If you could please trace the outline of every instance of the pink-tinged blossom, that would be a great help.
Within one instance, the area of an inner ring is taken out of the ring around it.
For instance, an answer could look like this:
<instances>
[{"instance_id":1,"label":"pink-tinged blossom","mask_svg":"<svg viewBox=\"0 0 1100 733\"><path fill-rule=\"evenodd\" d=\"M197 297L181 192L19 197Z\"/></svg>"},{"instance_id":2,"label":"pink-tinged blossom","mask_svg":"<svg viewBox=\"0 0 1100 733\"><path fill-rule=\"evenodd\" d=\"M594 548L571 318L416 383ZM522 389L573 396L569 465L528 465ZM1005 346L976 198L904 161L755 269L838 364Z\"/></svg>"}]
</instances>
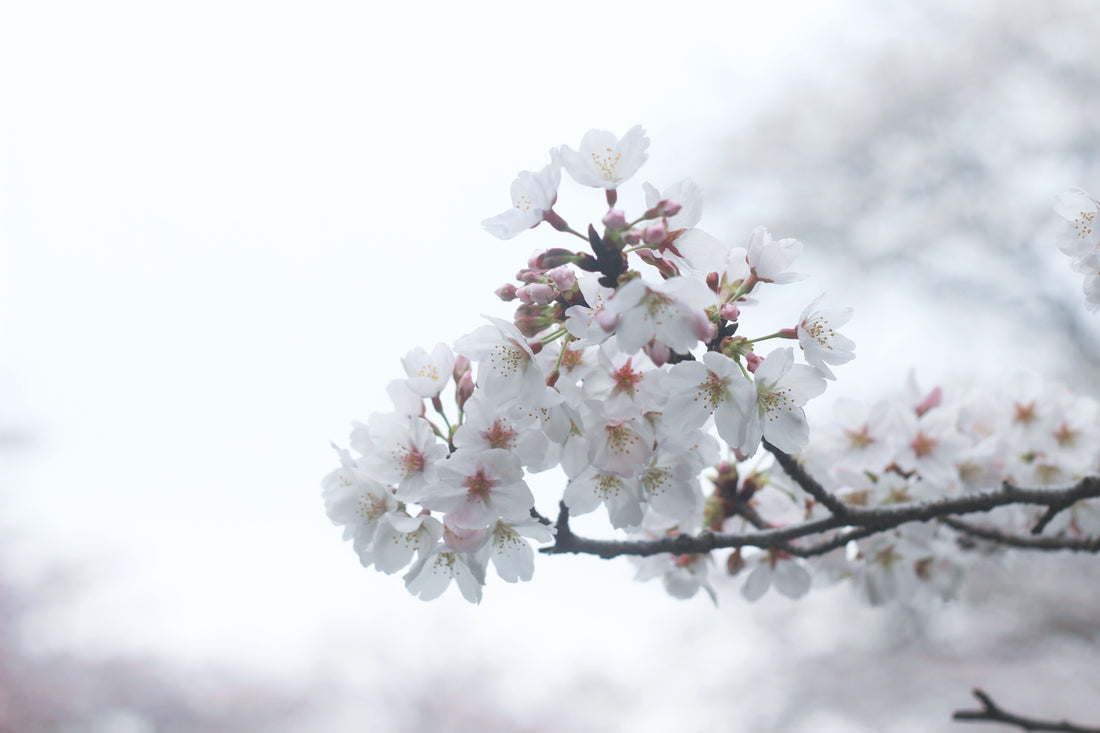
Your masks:
<instances>
[{"instance_id":1,"label":"pink-tinged blossom","mask_svg":"<svg viewBox=\"0 0 1100 733\"><path fill-rule=\"evenodd\" d=\"M328 474L322 481L322 494L326 512L333 523L344 528L343 536L345 540L353 540L355 549L365 567L373 562L372 549L381 518L389 512L396 511L398 504L392 490L367 476L347 451L338 449L341 467Z\"/></svg>"},{"instance_id":2,"label":"pink-tinged blossom","mask_svg":"<svg viewBox=\"0 0 1100 733\"><path fill-rule=\"evenodd\" d=\"M713 561L708 554L695 554L675 555L664 553L636 559L637 571L635 578L638 582L660 577L666 592L677 599L686 599L694 597L700 589L704 590L716 606L718 602L717 595L707 576ZM647 535L643 539L655 539Z\"/></svg>"},{"instance_id":3,"label":"pink-tinged blossom","mask_svg":"<svg viewBox=\"0 0 1100 733\"><path fill-rule=\"evenodd\" d=\"M697 185L689 179L685 178L661 191L648 182L642 184L647 208L653 209L663 201L673 201L680 205L680 209L675 215L667 217L669 231L693 229L699 222L702 215L702 195Z\"/></svg>"},{"instance_id":4,"label":"pink-tinged blossom","mask_svg":"<svg viewBox=\"0 0 1100 733\"><path fill-rule=\"evenodd\" d=\"M905 410L899 414L900 427L899 443L896 449L894 461L903 471L915 470L927 483L943 488L953 485L959 478L956 463L963 460L968 442L957 430L957 410L940 407L918 416Z\"/></svg>"},{"instance_id":5,"label":"pink-tinged blossom","mask_svg":"<svg viewBox=\"0 0 1100 733\"><path fill-rule=\"evenodd\" d=\"M654 454L639 476L644 495L651 507L662 515L684 526L700 523L703 498L697 476L704 466L693 460L695 454L683 447L679 441L670 440L662 445Z\"/></svg>"},{"instance_id":6,"label":"pink-tinged blossom","mask_svg":"<svg viewBox=\"0 0 1100 733\"><path fill-rule=\"evenodd\" d=\"M503 449L514 453L526 467L535 472L546 470L556 465L558 456L555 447L541 429L541 421L531 408L497 398L486 390L480 390L466 403L464 422L456 431L453 438L454 445L464 452L474 452L495 449Z\"/></svg>"},{"instance_id":7,"label":"pink-tinged blossom","mask_svg":"<svg viewBox=\"0 0 1100 733\"><path fill-rule=\"evenodd\" d=\"M1071 189L1056 197L1054 205L1055 211L1067 221L1068 225L1059 239L1059 247L1062 252L1077 261L1100 248L1100 224L1097 220L1100 204L1092 195L1082 189Z\"/></svg>"},{"instance_id":8,"label":"pink-tinged blossom","mask_svg":"<svg viewBox=\"0 0 1100 733\"><path fill-rule=\"evenodd\" d=\"M718 423L719 433L731 446L736 445L741 455L750 456L756 451L763 437L786 453L798 453L808 442L808 427L803 407L808 400L821 394L826 389L825 381L816 370L809 366L793 364L793 349L785 348L771 352L764 360L754 374L753 390L747 394L748 400L737 396L735 405L740 413L739 419L730 423L727 430L732 429L733 435L723 435L722 425Z\"/></svg>"},{"instance_id":9,"label":"pink-tinged blossom","mask_svg":"<svg viewBox=\"0 0 1100 733\"><path fill-rule=\"evenodd\" d=\"M751 602L757 601L772 587L788 598L795 600L799 599L809 591L811 584L811 578L802 561L791 557L775 550L768 550L761 554L756 565L750 573L741 589L742 597Z\"/></svg>"},{"instance_id":10,"label":"pink-tinged blossom","mask_svg":"<svg viewBox=\"0 0 1100 733\"><path fill-rule=\"evenodd\" d=\"M834 404L833 412L837 425L814 439L808 450L807 463L813 475L824 475L832 466L843 465L857 472L869 471L879 472L892 460L898 427L896 413L888 401L879 401L870 406L851 398L839 398Z\"/></svg>"},{"instance_id":11,"label":"pink-tinged blossom","mask_svg":"<svg viewBox=\"0 0 1100 733\"><path fill-rule=\"evenodd\" d=\"M502 397L514 397L523 403L537 402L542 393L546 391L545 376L536 364L534 354L526 339L514 324L497 318L486 317L492 325L483 326L455 342L455 351L478 363L477 384L479 388L490 390Z\"/></svg>"},{"instance_id":12,"label":"pink-tinged blossom","mask_svg":"<svg viewBox=\"0 0 1100 733\"><path fill-rule=\"evenodd\" d=\"M533 519L528 519L523 521L509 522L500 519L490 530L489 539L478 554L482 564L491 560L500 578L507 582L528 581L532 578L534 569L534 554L529 542L524 538L531 538L538 542L549 542L553 537L553 530Z\"/></svg>"},{"instance_id":13,"label":"pink-tinged blossom","mask_svg":"<svg viewBox=\"0 0 1100 733\"><path fill-rule=\"evenodd\" d=\"M783 284L805 279L806 275L787 271L802 250L804 245L793 237L774 241L767 229L759 225L751 234L746 249L745 260L752 275L761 282Z\"/></svg>"},{"instance_id":14,"label":"pink-tinged blossom","mask_svg":"<svg viewBox=\"0 0 1100 733\"><path fill-rule=\"evenodd\" d=\"M602 404L590 400L582 407L583 435L586 444L590 463L600 469L626 477L635 476L652 454L655 435L651 423L642 417L634 418L613 417L603 413Z\"/></svg>"},{"instance_id":15,"label":"pink-tinged blossom","mask_svg":"<svg viewBox=\"0 0 1100 733\"><path fill-rule=\"evenodd\" d=\"M600 347L597 355L598 365L585 376L583 388L587 398L599 400L603 405L605 415L623 417L638 417L647 412L659 409L667 397L660 385L665 373L655 368L650 360L644 356L621 353L611 356L611 349Z\"/></svg>"},{"instance_id":16,"label":"pink-tinged blossom","mask_svg":"<svg viewBox=\"0 0 1100 733\"><path fill-rule=\"evenodd\" d=\"M816 310L820 297L804 310L796 330L798 341L803 350L806 361L828 379L836 379L827 364L836 365L846 363L854 358L854 342L834 330L851 320L852 308Z\"/></svg>"},{"instance_id":17,"label":"pink-tinged blossom","mask_svg":"<svg viewBox=\"0 0 1100 733\"><path fill-rule=\"evenodd\" d=\"M913 542L896 531L879 535L859 543L860 562L855 565L853 578L856 595L872 606L878 606L892 600L906 601L914 596L920 584L915 568L916 561L930 557L928 549Z\"/></svg>"},{"instance_id":18,"label":"pink-tinged blossom","mask_svg":"<svg viewBox=\"0 0 1100 733\"><path fill-rule=\"evenodd\" d=\"M470 453L458 451L438 468L439 483L429 488L429 494L421 503L430 509L452 514L456 526L473 529L487 528L498 519L515 520L526 519L535 500L524 479L523 468L517 456L503 449L492 449L485 451Z\"/></svg>"},{"instance_id":19,"label":"pink-tinged blossom","mask_svg":"<svg viewBox=\"0 0 1100 733\"><path fill-rule=\"evenodd\" d=\"M663 201L673 201L680 205L679 211L674 215L667 217L668 241L670 246L660 248L661 256L672 260L678 267L699 273L704 273L722 270L729 253L730 247L708 233L696 228L702 213L702 196L697 186L687 178L660 192L650 184L643 184L647 207L653 209Z\"/></svg>"},{"instance_id":20,"label":"pink-tinged blossom","mask_svg":"<svg viewBox=\"0 0 1100 733\"><path fill-rule=\"evenodd\" d=\"M1091 313L1100 310L1100 223L1097 219L1100 208L1100 202L1083 190L1072 189L1058 196L1055 201L1055 209L1068 223L1058 242L1060 250L1072 259L1072 269L1085 275L1083 286L1087 308Z\"/></svg>"},{"instance_id":21,"label":"pink-tinged blossom","mask_svg":"<svg viewBox=\"0 0 1100 733\"><path fill-rule=\"evenodd\" d=\"M639 481L610 471L606 471L590 466L568 482L561 499L574 515L586 514L593 511L602 504L606 507L612 527L619 529L639 526L642 522L644 497Z\"/></svg>"},{"instance_id":22,"label":"pink-tinged blossom","mask_svg":"<svg viewBox=\"0 0 1100 733\"><path fill-rule=\"evenodd\" d=\"M424 415L424 403L422 397L414 392L408 385L408 380L393 380L387 386L387 392L394 406L394 414L407 420L411 420Z\"/></svg>"},{"instance_id":23,"label":"pink-tinged blossom","mask_svg":"<svg viewBox=\"0 0 1100 733\"><path fill-rule=\"evenodd\" d=\"M740 426L744 419L741 405L751 402L754 394L752 382L745 377L737 363L719 352L706 352L700 361L684 361L672 366L665 380L665 388L669 395L669 399L663 411L663 420L674 430L689 430L701 427L713 413L720 436L731 445L737 445Z\"/></svg>"},{"instance_id":24,"label":"pink-tinged blossom","mask_svg":"<svg viewBox=\"0 0 1100 733\"><path fill-rule=\"evenodd\" d=\"M473 555L448 549L443 545L437 545L434 549L414 565L404 577L406 588L425 602L440 597L453 580L464 598L471 603L480 603L486 568L478 564Z\"/></svg>"},{"instance_id":25,"label":"pink-tinged blossom","mask_svg":"<svg viewBox=\"0 0 1100 733\"><path fill-rule=\"evenodd\" d=\"M407 383L411 391L423 398L430 398L438 396L449 380L454 366L454 355L446 344L438 343L433 349L430 355L421 347L415 347L401 361L408 377Z\"/></svg>"},{"instance_id":26,"label":"pink-tinged blossom","mask_svg":"<svg viewBox=\"0 0 1100 733\"><path fill-rule=\"evenodd\" d=\"M585 274L577 278L578 286L587 305L573 305L566 312L565 327L576 340L573 347L581 348L602 343L611 337L611 330L603 328L598 317L606 312L605 307L616 291L598 284L598 275Z\"/></svg>"},{"instance_id":27,"label":"pink-tinged blossom","mask_svg":"<svg viewBox=\"0 0 1100 733\"><path fill-rule=\"evenodd\" d=\"M364 454L361 464L372 477L384 483L395 485L397 498L407 501L416 501L433 476L435 464L445 458L447 449L435 434L430 424L423 418L408 420L393 414L376 413L372 415L368 427L357 423L353 429L351 439L352 447Z\"/></svg>"},{"instance_id":28,"label":"pink-tinged blossom","mask_svg":"<svg viewBox=\"0 0 1100 733\"><path fill-rule=\"evenodd\" d=\"M647 283L641 279L632 280L618 290L607 306L607 311L620 317L615 332L619 347L625 352L634 353L653 340L666 345L675 352L685 353L712 334L712 325L704 312L704 308L715 304L715 294L702 282L693 278L675 277L659 283Z\"/></svg>"},{"instance_id":29,"label":"pink-tinged blossom","mask_svg":"<svg viewBox=\"0 0 1100 733\"><path fill-rule=\"evenodd\" d=\"M450 549L462 552L473 552L483 547L488 537L488 530L484 528L472 529L458 526L453 515L446 515L443 520L443 543Z\"/></svg>"},{"instance_id":30,"label":"pink-tinged blossom","mask_svg":"<svg viewBox=\"0 0 1100 733\"><path fill-rule=\"evenodd\" d=\"M375 567L380 571L391 574L407 566L415 554L423 560L438 544L443 534L443 526L439 520L425 513L413 517L404 512L387 512L381 519L373 547L373 559Z\"/></svg>"},{"instance_id":31,"label":"pink-tinged blossom","mask_svg":"<svg viewBox=\"0 0 1100 733\"><path fill-rule=\"evenodd\" d=\"M539 172L521 171L511 186L512 207L500 214L483 221L482 226L493 235L502 239L510 239L530 228L537 226L551 210L556 199L560 178L561 163L557 151L551 149L551 163Z\"/></svg>"},{"instance_id":32,"label":"pink-tinged blossom","mask_svg":"<svg viewBox=\"0 0 1100 733\"><path fill-rule=\"evenodd\" d=\"M620 139L610 132L601 130L590 130L582 139L579 152L564 145L560 151L562 166L580 184L597 188L614 189L637 172L647 157L646 152L649 142L641 126L634 126Z\"/></svg>"}]
</instances>

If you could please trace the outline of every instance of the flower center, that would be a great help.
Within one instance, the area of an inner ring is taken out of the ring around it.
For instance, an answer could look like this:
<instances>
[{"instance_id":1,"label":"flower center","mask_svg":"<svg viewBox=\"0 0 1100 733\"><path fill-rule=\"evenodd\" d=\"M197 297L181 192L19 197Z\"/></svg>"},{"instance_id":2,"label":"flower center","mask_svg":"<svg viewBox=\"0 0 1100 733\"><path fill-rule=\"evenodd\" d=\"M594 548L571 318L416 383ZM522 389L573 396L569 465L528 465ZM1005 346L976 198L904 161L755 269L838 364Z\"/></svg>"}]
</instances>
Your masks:
<instances>
[{"instance_id":1,"label":"flower center","mask_svg":"<svg viewBox=\"0 0 1100 733\"><path fill-rule=\"evenodd\" d=\"M517 434L504 420L497 418L490 429L483 431L483 435L489 444L491 448L498 448L509 449L513 448Z\"/></svg>"},{"instance_id":2,"label":"flower center","mask_svg":"<svg viewBox=\"0 0 1100 733\"><path fill-rule=\"evenodd\" d=\"M467 496L469 500L483 501L487 500L495 483L485 475L484 469L479 468L474 475L466 477L462 485L467 489Z\"/></svg>"}]
</instances>

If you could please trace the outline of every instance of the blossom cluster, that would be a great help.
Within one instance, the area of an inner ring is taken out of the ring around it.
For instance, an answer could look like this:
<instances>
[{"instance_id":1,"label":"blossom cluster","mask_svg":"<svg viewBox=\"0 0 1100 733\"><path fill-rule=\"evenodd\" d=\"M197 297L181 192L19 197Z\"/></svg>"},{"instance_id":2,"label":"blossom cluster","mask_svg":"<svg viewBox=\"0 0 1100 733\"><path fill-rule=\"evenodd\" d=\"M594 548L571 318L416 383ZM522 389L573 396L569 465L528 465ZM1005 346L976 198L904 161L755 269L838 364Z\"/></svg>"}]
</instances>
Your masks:
<instances>
[{"instance_id":1,"label":"blossom cluster","mask_svg":"<svg viewBox=\"0 0 1100 733\"><path fill-rule=\"evenodd\" d=\"M851 318L851 308L823 308L819 297L772 333L752 333L774 288L804 278L791 270L803 244L757 227L736 247L700 229L703 196L688 178L662 188L643 182L644 208L631 214L618 206L620 186L639 173L650 143L639 126L621 136L590 130L577 148L553 148L544 168L520 172L510 188L510 208L482 222L488 232L506 241L545 223L570 245L537 250L496 296L516 306L511 319L493 318L453 343L411 350L402 361L406 376L388 387L393 409L354 426L349 449L337 449L341 465L322 481L326 512L351 543L363 565L403 576L408 590L425 601L440 596L453 582L468 601L480 602L490 565L504 582L529 581L534 570L534 543L554 542L553 552L573 535L564 519L597 511L629 539L674 543L708 532L749 537L725 557L725 573L743 579L741 594L754 601L773 589L790 598L802 597L813 585L849 580L867 603L952 596L979 540L951 522L913 522L853 533L851 508L906 506L998 488L1002 483L1055 489L1100 472L1100 405L1030 376L1016 376L1005 391L947 384L922 392L912 380L904 396L867 405L838 400L835 426L811 433L803 407L836 378L832 369L854 358L854 344L837 330ZM1062 537L1100 536L1100 503L1083 499L1046 513L1015 504L981 515L986 530L1018 535L1039 528ZM1071 223L1059 245L1084 275L1088 308L1100 310L1100 232L1092 227L1100 202L1076 189L1059 197L1055 208ZM673 597L717 596L710 578L718 554L646 554L636 559L638 580L660 579ZM599 221L575 229L556 209L563 169L578 186L602 190L606 208ZM529 477L555 468L563 474L558 523L539 513ZM825 528L811 536L752 547L752 534L801 525ZM757 457L762 447L815 479L814 486Z\"/></svg>"},{"instance_id":2,"label":"blossom cluster","mask_svg":"<svg viewBox=\"0 0 1100 733\"><path fill-rule=\"evenodd\" d=\"M643 183L646 210L632 216L617 206L619 186L635 175L644 163L649 142L640 126L619 138L606 131L589 131L576 151L567 146L551 150L549 163L538 172L522 171L511 186L511 207L482 223L488 232L506 240L544 222L583 246L535 251L515 280L496 291L502 300L518 303L512 320L494 318L453 344L413 350L403 359L406 377L389 386L394 409L353 427L349 450L339 449L340 466L323 480L323 495L328 516L343 529L363 564L390 574L404 569L407 589L424 600L439 596L453 580L466 600L479 602L490 562L504 581L530 580L533 569L532 541L549 542L555 527L538 513L526 476L559 466L566 476L561 500L573 516L603 508L614 529L664 533L697 532L704 527L703 472L714 464L751 458L765 439L789 453L805 448L809 434L803 405L823 392L835 366L853 359L853 343L836 331L851 315L850 309L822 309L815 300L780 331L751 338L743 335L765 289L804 278L790 269L803 246L795 239L775 239L763 226L752 231L743 246L728 245L697 227L702 214L701 192L689 179L661 189ZM563 169L579 185L603 190L608 207L600 222L575 230L555 209ZM757 353L768 340L788 340L792 345Z\"/></svg>"},{"instance_id":3,"label":"blossom cluster","mask_svg":"<svg viewBox=\"0 0 1100 733\"><path fill-rule=\"evenodd\" d=\"M1100 474L1100 404L1060 386L1047 384L1034 374L1018 373L999 388L951 383L922 392L912 378L904 395L869 405L846 399L836 401L834 424L815 431L814 440L800 456L803 467L828 491L848 505L863 507L888 506L994 489L1007 482L1017 486L1061 488L1085 476ZM812 579L822 585L845 579L851 581L858 596L873 605L892 600L910 602L952 597L975 554L965 551L971 542L943 524L913 522L845 545L829 553L804 559L776 550L732 554L728 566L745 578L741 593L752 601L774 586L779 593L796 598L809 591ZM771 528L821 517L826 510L780 470L746 476L739 487L755 517ZM1100 534L1100 502L1081 499L1055 515L1044 532L1073 538ZM1015 535L1026 535L1040 520L1041 509L1016 505L983 514L977 525ZM740 530L746 521L743 514L724 520L726 530Z\"/></svg>"}]
</instances>

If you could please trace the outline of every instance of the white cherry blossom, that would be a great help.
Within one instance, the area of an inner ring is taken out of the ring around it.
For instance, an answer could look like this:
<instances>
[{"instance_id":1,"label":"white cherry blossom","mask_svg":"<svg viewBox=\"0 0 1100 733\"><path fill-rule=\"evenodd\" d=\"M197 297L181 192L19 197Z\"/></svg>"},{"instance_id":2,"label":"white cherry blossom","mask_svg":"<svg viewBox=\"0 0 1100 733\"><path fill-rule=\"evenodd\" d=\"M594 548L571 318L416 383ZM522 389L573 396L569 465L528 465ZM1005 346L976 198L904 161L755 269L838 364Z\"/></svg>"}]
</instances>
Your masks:
<instances>
[{"instance_id":1,"label":"white cherry blossom","mask_svg":"<svg viewBox=\"0 0 1100 733\"><path fill-rule=\"evenodd\" d=\"M427 497L421 503L431 509L453 514L457 527L475 529L488 527L498 519L526 520L535 499L523 478L524 474L519 458L506 450L496 448L479 452L457 452L439 467L439 482L429 488Z\"/></svg>"},{"instance_id":2,"label":"white cherry blossom","mask_svg":"<svg viewBox=\"0 0 1100 733\"><path fill-rule=\"evenodd\" d=\"M836 378L827 365L847 363L854 358L854 342L834 330L851 320L852 308L817 310L820 297L808 306L803 312L796 330L798 340L807 362L818 370L825 378L832 380Z\"/></svg>"},{"instance_id":3,"label":"white cherry blossom","mask_svg":"<svg viewBox=\"0 0 1100 733\"><path fill-rule=\"evenodd\" d=\"M805 279L806 275L789 272L788 268L802 251L804 245L793 237L774 241L767 229L759 225L751 234L747 245L745 259L753 276L761 282L783 284Z\"/></svg>"},{"instance_id":4,"label":"white cherry blossom","mask_svg":"<svg viewBox=\"0 0 1100 733\"><path fill-rule=\"evenodd\" d=\"M524 404L537 403L546 389L545 376L536 364L534 354L526 339L514 324L497 318L487 317L491 325L483 326L456 341L454 350L478 364L477 383L478 388L490 390L502 397L514 397Z\"/></svg>"},{"instance_id":5,"label":"white cherry blossom","mask_svg":"<svg viewBox=\"0 0 1100 733\"><path fill-rule=\"evenodd\" d=\"M649 142L641 126L634 126L620 139L610 132L601 130L592 130L585 134L577 152L565 145L560 149L561 161L566 171L580 184L597 188L614 189L637 172L647 157L646 152Z\"/></svg>"},{"instance_id":6,"label":"white cherry blossom","mask_svg":"<svg viewBox=\"0 0 1100 733\"><path fill-rule=\"evenodd\" d=\"M756 370L753 380L753 389L746 399L737 398L734 404L740 413L740 419L733 425L734 435L722 437L732 445L737 444L738 451L745 456L751 456L757 450L762 436L787 453L798 453L808 442L808 427L803 407L808 400L821 394L825 389L825 381L813 367L793 364L793 349L783 348L770 353Z\"/></svg>"},{"instance_id":7,"label":"white cherry blossom","mask_svg":"<svg viewBox=\"0 0 1100 733\"><path fill-rule=\"evenodd\" d=\"M712 325L702 309L715 303L715 294L699 280L683 277L674 277L659 283L647 283L640 279L635 279L622 286L607 305L607 311L620 316L615 332L619 348L628 353L636 352L651 341L655 340L680 353L687 353L701 340L707 339L712 331Z\"/></svg>"},{"instance_id":8,"label":"white cherry blossom","mask_svg":"<svg viewBox=\"0 0 1100 733\"><path fill-rule=\"evenodd\" d=\"M551 149L551 163L538 172L521 171L510 188L512 207L501 213L482 222L482 226L489 232L500 239L511 239L525 230L536 226L544 219L547 212L551 211L556 199L560 180L561 163L559 154L555 149Z\"/></svg>"},{"instance_id":9,"label":"white cherry blossom","mask_svg":"<svg viewBox=\"0 0 1100 733\"><path fill-rule=\"evenodd\" d=\"M408 377L407 384L411 391L423 398L437 397L451 377L455 359L454 355L446 344L438 343L433 349L430 355L421 347L415 347L401 361Z\"/></svg>"},{"instance_id":10,"label":"white cherry blossom","mask_svg":"<svg viewBox=\"0 0 1100 733\"><path fill-rule=\"evenodd\" d=\"M481 602L485 573L485 568L476 561L472 555L447 549L442 545L438 545L414 565L404 577L406 588L414 595L425 601L432 600L442 595L453 580L466 600L476 604Z\"/></svg>"},{"instance_id":11,"label":"white cherry blossom","mask_svg":"<svg viewBox=\"0 0 1100 733\"><path fill-rule=\"evenodd\" d=\"M483 547L479 555L483 563L488 560L492 561L499 577L507 582L528 581L532 578L534 567L534 554L529 542L525 538L530 538L540 542L549 542L553 537L553 530L533 519L510 522L500 520L492 527L488 541Z\"/></svg>"}]
</instances>

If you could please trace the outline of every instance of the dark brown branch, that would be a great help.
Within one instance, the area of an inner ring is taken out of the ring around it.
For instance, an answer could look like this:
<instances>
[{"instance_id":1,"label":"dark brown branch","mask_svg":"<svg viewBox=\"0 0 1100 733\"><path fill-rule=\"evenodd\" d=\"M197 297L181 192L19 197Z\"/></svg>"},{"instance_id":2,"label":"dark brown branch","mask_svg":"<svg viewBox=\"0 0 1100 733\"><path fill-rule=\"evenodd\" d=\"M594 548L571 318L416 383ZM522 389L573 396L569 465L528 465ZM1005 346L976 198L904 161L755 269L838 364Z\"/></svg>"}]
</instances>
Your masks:
<instances>
[{"instance_id":1,"label":"dark brown branch","mask_svg":"<svg viewBox=\"0 0 1100 733\"><path fill-rule=\"evenodd\" d=\"M833 515L846 518L849 514L849 506L827 490L811 476L794 457L781 450L765 439L763 445L774 457L786 474L817 501L827 508Z\"/></svg>"},{"instance_id":2,"label":"dark brown branch","mask_svg":"<svg viewBox=\"0 0 1100 733\"><path fill-rule=\"evenodd\" d=\"M1038 536L1054 518L1065 509L1071 506L1072 502L1050 506L1032 529L1031 533Z\"/></svg>"},{"instance_id":3,"label":"dark brown branch","mask_svg":"<svg viewBox=\"0 0 1100 733\"><path fill-rule=\"evenodd\" d=\"M1026 488L1005 484L999 489L923 502L914 502L878 507L847 506L844 517L835 515L794 525L745 534L705 532L695 536L683 534L648 540L595 540L574 535L568 528L567 513L563 505L564 522L560 516L555 544L540 551L547 554L574 553L592 554L607 559L623 555L645 556L663 553L684 554L706 553L716 549L751 546L766 549L775 548L790 551L787 546L791 541L848 526L853 534L834 537L813 546L819 555L854 539L889 530L909 522L923 522L966 514L987 512L998 507L1019 504L1029 504L1049 507L1100 496L1100 477L1088 477L1064 489ZM1070 549L1098 552L1088 540L1076 547L1062 538L1039 538L1026 547L1038 549ZM807 548L802 548L796 554L808 556ZM1050 544L1053 539L1065 546Z\"/></svg>"},{"instance_id":4,"label":"dark brown branch","mask_svg":"<svg viewBox=\"0 0 1100 733\"><path fill-rule=\"evenodd\" d=\"M1056 722L1029 718L1009 713L998 706L986 693L979 689L974 689L973 694L983 706L981 710L958 710L953 713L952 719L956 721L973 722L993 722L1016 726L1027 731L1052 731L1064 733L1100 733L1100 728L1079 726L1064 720Z\"/></svg>"},{"instance_id":5,"label":"dark brown branch","mask_svg":"<svg viewBox=\"0 0 1100 733\"><path fill-rule=\"evenodd\" d=\"M958 531L977 538L1008 546L1032 550L1065 551L1096 553L1100 552L1100 536L1088 537L1040 536L1023 536L1007 533L991 528L983 527L952 517L942 517L940 521Z\"/></svg>"}]
</instances>

